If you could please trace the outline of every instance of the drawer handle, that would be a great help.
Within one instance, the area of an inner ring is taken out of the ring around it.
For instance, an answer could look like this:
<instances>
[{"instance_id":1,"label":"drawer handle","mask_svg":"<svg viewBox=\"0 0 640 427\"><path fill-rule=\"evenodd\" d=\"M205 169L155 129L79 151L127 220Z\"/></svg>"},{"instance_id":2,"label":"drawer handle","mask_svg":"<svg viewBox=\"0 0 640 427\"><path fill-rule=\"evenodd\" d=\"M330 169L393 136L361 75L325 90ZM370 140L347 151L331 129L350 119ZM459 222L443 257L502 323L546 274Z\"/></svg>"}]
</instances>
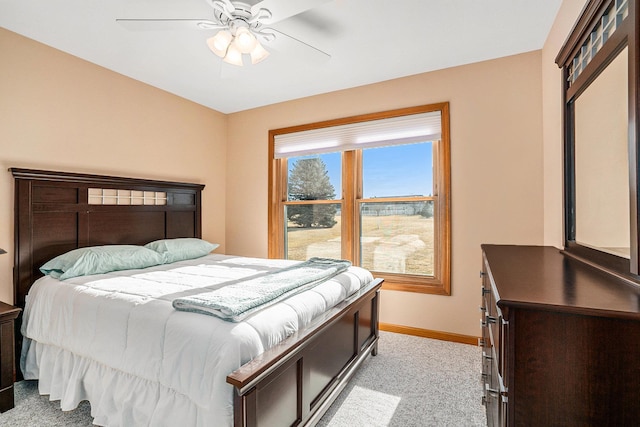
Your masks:
<instances>
[{"instance_id":1,"label":"drawer handle","mask_svg":"<svg viewBox=\"0 0 640 427\"><path fill-rule=\"evenodd\" d=\"M486 312L487 310L487 308L483 306L479 306L479 311L482 312Z\"/></svg>"},{"instance_id":2,"label":"drawer handle","mask_svg":"<svg viewBox=\"0 0 640 427\"><path fill-rule=\"evenodd\" d=\"M500 392L494 389L491 389L488 384L485 384L485 388L487 393L491 395L493 397L498 397L499 393Z\"/></svg>"},{"instance_id":3,"label":"drawer handle","mask_svg":"<svg viewBox=\"0 0 640 427\"><path fill-rule=\"evenodd\" d=\"M489 293L490 291L491 290L484 287L482 287L482 296L484 296L484 295Z\"/></svg>"},{"instance_id":4,"label":"drawer handle","mask_svg":"<svg viewBox=\"0 0 640 427\"><path fill-rule=\"evenodd\" d=\"M488 323L495 324L497 322L497 318L493 316L491 316L487 314L486 317L487 324Z\"/></svg>"},{"instance_id":5,"label":"drawer handle","mask_svg":"<svg viewBox=\"0 0 640 427\"><path fill-rule=\"evenodd\" d=\"M483 351L483 358L487 360L493 360L493 357L492 356L487 354Z\"/></svg>"},{"instance_id":6,"label":"drawer handle","mask_svg":"<svg viewBox=\"0 0 640 427\"><path fill-rule=\"evenodd\" d=\"M484 347L485 345L485 340L482 338L478 338L478 346L480 347Z\"/></svg>"}]
</instances>

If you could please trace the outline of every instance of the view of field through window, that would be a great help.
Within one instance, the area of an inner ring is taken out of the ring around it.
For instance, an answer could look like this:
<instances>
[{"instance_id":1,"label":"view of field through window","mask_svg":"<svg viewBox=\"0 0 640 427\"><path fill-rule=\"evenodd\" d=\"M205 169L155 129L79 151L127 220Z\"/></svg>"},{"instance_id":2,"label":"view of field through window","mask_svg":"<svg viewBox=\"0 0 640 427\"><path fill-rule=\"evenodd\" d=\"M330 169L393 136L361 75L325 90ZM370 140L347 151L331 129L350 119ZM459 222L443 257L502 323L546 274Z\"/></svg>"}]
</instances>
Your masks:
<instances>
[{"instance_id":1,"label":"view of field through window","mask_svg":"<svg viewBox=\"0 0 640 427\"><path fill-rule=\"evenodd\" d=\"M362 164L363 199L358 200L360 265L373 271L430 276L434 275L434 200L429 200L433 193L433 144L429 142L363 149ZM288 201L296 203L286 205L284 213L286 225L285 254L288 259L305 260L312 256L342 258L341 247L341 196L342 190L341 163L341 152L288 158ZM336 203L314 202L319 200L335 200Z\"/></svg>"}]
</instances>

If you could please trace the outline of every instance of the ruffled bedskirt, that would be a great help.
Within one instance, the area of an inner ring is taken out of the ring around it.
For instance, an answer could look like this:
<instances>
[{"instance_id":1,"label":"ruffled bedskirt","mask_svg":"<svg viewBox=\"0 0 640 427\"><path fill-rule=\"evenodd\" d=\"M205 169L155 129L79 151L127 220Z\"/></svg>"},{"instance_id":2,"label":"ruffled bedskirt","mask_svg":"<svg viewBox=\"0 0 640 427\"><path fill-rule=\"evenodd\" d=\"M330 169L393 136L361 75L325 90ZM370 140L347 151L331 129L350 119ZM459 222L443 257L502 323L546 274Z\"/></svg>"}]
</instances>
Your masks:
<instances>
[{"instance_id":1,"label":"ruffled bedskirt","mask_svg":"<svg viewBox=\"0 0 640 427\"><path fill-rule=\"evenodd\" d=\"M196 404L183 394L156 382L141 378L106 366L52 345L48 345L25 339L22 354L23 372L25 379L38 379L39 394L48 395L51 401L59 400L62 411L74 410L82 400L90 401L92 416L96 425L113 427L160 426L232 426L232 405L222 411L211 411Z\"/></svg>"}]
</instances>

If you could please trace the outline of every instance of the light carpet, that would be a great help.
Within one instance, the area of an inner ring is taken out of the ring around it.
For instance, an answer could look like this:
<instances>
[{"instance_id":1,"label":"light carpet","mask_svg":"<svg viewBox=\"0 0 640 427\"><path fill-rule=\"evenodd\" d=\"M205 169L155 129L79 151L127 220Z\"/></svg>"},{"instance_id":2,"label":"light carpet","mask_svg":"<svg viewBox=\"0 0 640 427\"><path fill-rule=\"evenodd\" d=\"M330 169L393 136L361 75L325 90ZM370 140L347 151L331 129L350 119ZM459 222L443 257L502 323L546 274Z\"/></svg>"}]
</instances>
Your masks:
<instances>
[{"instance_id":1,"label":"light carpet","mask_svg":"<svg viewBox=\"0 0 640 427\"><path fill-rule=\"evenodd\" d=\"M381 332L378 355L367 359L351 381L317 425L321 427L463 427L486 426L484 408L481 403L482 388L480 382L481 356L479 347L386 332ZM47 396L40 396L37 391L37 381L23 381L15 385L16 407L0 415L0 426L25 427L55 426L76 427L93 425L88 402L82 402L78 408L72 411L64 412L59 409L59 402L50 402Z\"/></svg>"}]
</instances>

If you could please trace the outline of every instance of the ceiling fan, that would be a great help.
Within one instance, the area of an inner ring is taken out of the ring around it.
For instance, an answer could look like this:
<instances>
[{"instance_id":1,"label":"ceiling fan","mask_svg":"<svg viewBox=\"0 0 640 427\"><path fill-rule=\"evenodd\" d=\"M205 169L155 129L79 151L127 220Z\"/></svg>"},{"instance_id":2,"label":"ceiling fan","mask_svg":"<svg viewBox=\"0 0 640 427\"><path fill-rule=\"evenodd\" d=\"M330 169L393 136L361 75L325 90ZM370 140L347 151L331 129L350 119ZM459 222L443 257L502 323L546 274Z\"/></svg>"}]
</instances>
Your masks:
<instances>
[{"instance_id":1,"label":"ceiling fan","mask_svg":"<svg viewBox=\"0 0 640 427\"><path fill-rule=\"evenodd\" d=\"M271 49L301 57L308 61L329 60L330 55L306 43L269 26L328 2L329 0L264 0L252 5L246 2L227 0L205 0L213 8L213 19L115 19L118 23L131 30L195 29L206 30L218 30L215 35L207 39L207 44L211 51L228 63L242 67L246 61L256 64L267 58Z\"/></svg>"}]
</instances>

